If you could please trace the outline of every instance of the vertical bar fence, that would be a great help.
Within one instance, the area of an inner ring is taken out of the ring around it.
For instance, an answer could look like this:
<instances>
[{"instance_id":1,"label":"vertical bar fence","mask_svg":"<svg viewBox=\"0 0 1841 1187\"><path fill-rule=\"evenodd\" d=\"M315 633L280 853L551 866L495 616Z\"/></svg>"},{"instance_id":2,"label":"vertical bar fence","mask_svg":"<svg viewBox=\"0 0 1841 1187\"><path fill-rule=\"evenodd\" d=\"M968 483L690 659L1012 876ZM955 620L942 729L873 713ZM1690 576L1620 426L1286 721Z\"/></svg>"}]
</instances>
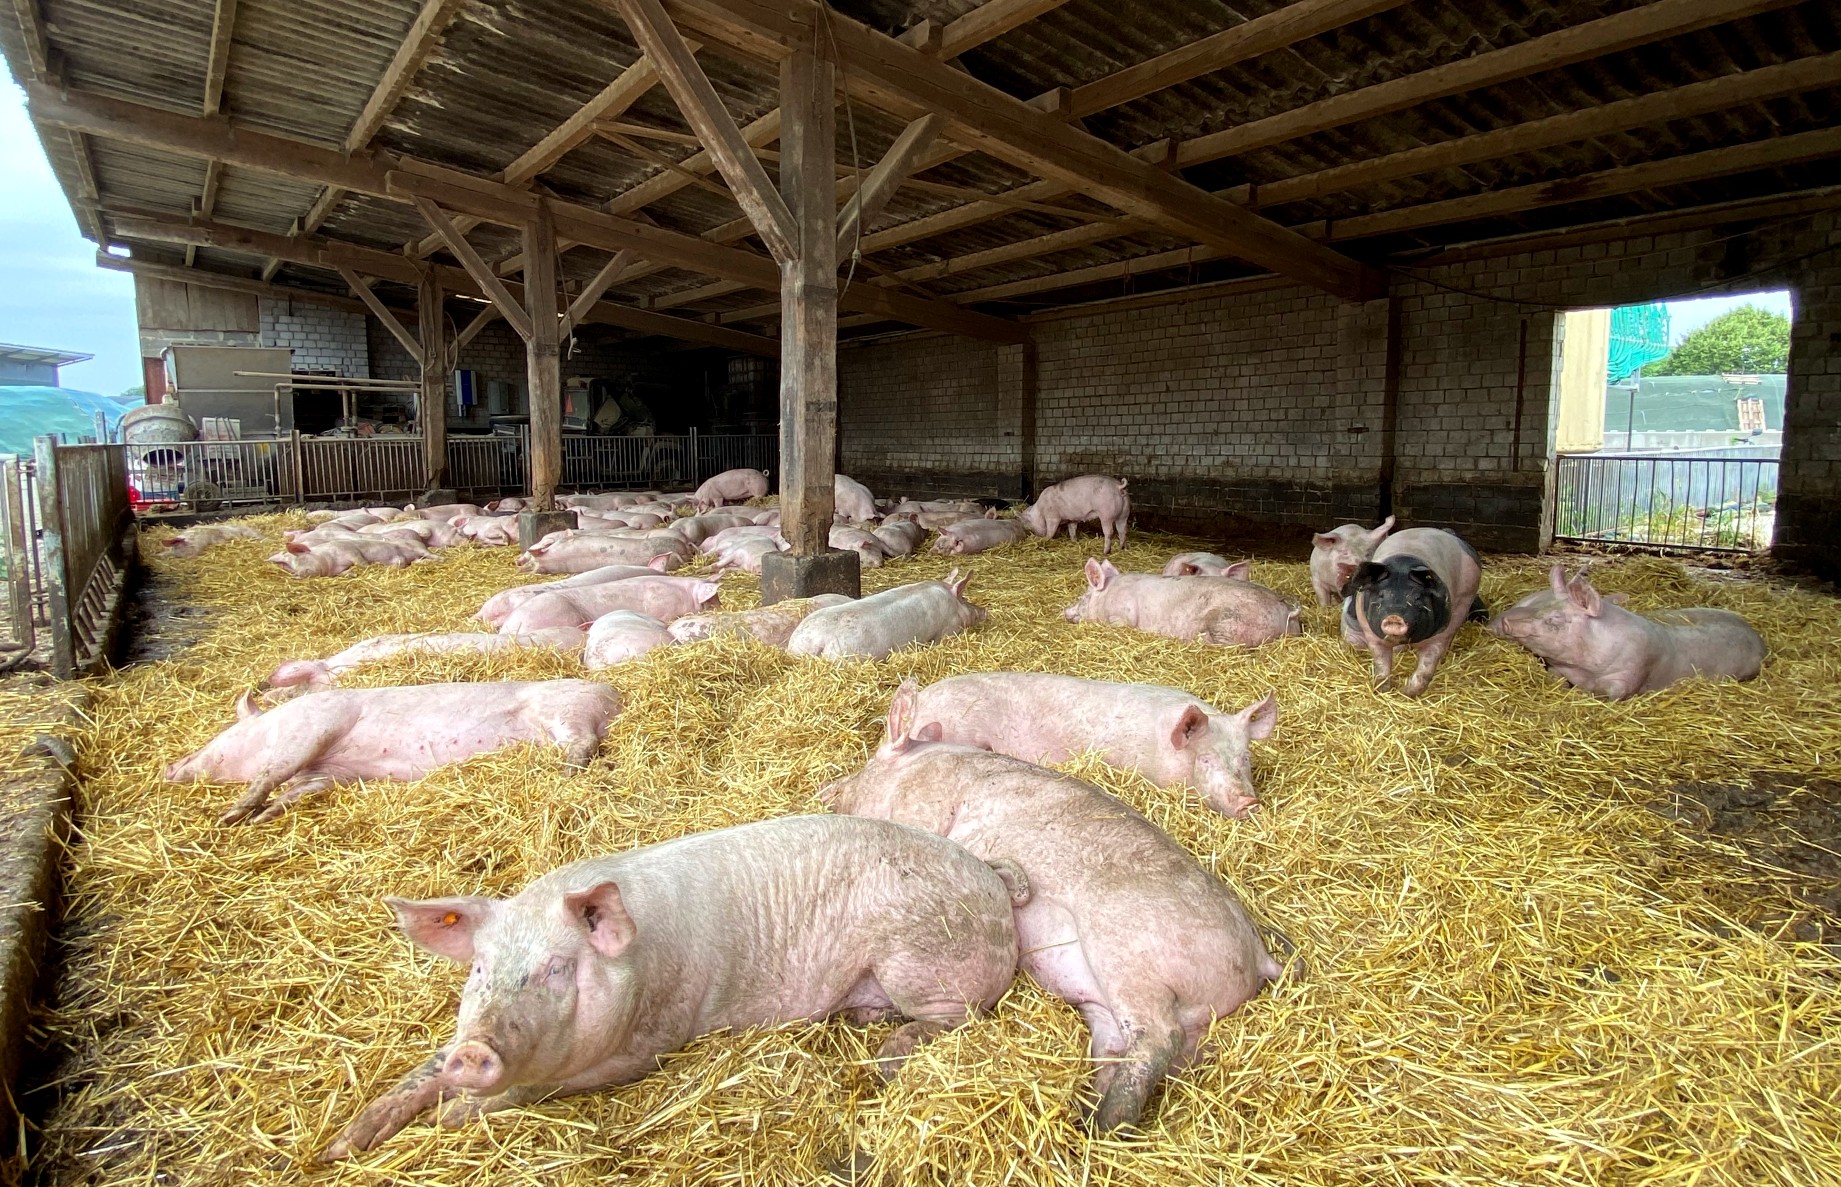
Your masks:
<instances>
[{"instance_id":1,"label":"vertical bar fence","mask_svg":"<svg viewBox=\"0 0 1841 1187\"><path fill-rule=\"evenodd\" d=\"M1558 457L1555 493L1555 536L1564 540L1725 552L1756 552L1770 547L1774 524L1779 463L1775 458L1712 456L1597 454Z\"/></svg>"}]
</instances>

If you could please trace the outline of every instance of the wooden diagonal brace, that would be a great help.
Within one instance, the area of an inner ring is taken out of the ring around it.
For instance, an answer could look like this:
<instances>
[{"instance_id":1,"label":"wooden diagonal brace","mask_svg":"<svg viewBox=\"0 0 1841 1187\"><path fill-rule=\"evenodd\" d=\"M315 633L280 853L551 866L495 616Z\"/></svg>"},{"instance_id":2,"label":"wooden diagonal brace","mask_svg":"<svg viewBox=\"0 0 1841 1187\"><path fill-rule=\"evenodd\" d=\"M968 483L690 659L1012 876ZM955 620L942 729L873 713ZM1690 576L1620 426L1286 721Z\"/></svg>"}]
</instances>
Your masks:
<instances>
[{"instance_id":1,"label":"wooden diagonal brace","mask_svg":"<svg viewBox=\"0 0 1841 1187\"><path fill-rule=\"evenodd\" d=\"M341 266L336 269L341 277L372 313L398 341L419 367L425 366L425 358L421 343L394 315L381 301L360 276L348 267Z\"/></svg>"},{"instance_id":2,"label":"wooden diagonal brace","mask_svg":"<svg viewBox=\"0 0 1841 1187\"><path fill-rule=\"evenodd\" d=\"M527 312L512 296L491 268L432 200L418 196L411 199L417 210L460 262L468 274L498 309L501 315L527 342L533 336L533 324Z\"/></svg>"}]
</instances>

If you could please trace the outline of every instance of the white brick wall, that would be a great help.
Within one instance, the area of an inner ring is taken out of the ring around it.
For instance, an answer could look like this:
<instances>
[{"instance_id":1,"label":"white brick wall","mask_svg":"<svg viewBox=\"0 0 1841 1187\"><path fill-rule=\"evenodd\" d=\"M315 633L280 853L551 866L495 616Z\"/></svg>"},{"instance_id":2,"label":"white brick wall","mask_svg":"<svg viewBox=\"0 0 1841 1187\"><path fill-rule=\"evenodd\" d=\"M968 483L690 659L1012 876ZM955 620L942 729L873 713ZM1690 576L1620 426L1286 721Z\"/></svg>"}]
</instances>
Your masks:
<instances>
[{"instance_id":1,"label":"white brick wall","mask_svg":"<svg viewBox=\"0 0 1841 1187\"><path fill-rule=\"evenodd\" d=\"M294 348L293 363L296 368L332 368L347 377L371 378L370 358L365 315L333 308L314 302L263 297L259 299L261 338L264 346Z\"/></svg>"}]
</instances>

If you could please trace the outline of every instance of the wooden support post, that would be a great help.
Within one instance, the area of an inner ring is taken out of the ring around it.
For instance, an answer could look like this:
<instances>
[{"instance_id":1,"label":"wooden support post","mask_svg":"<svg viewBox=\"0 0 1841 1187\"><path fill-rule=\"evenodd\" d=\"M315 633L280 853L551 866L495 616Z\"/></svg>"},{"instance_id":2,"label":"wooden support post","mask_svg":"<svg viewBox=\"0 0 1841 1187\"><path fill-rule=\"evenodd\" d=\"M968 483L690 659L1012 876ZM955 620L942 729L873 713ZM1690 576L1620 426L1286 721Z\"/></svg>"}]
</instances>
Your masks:
<instances>
[{"instance_id":1,"label":"wooden support post","mask_svg":"<svg viewBox=\"0 0 1841 1187\"><path fill-rule=\"evenodd\" d=\"M837 300L833 90L834 67L802 47L781 62L782 126L781 194L793 214L799 237L799 257L782 267L783 340L781 378L782 441L781 452L782 531L795 556L826 552L833 513L833 477L835 470Z\"/></svg>"},{"instance_id":2,"label":"wooden support post","mask_svg":"<svg viewBox=\"0 0 1841 1187\"><path fill-rule=\"evenodd\" d=\"M562 470L562 389L560 371L560 321L555 227L547 200L538 201L535 218L524 225L525 282L524 294L531 333L527 340L527 362L531 440L532 495L536 511L552 512Z\"/></svg>"},{"instance_id":3,"label":"wooden support post","mask_svg":"<svg viewBox=\"0 0 1841 1187\"><path fill-rule=\"evenodd\" d=\"M837 250L834 92L836 68L814 51L820 39L811 35L782 61L780 191L796 229L798 255L782 265L781 445L780 458L781 531L790 545L790 553L763 558L761 603L831 591L856 596L860 588L860 562L849 553L830 550L829 537L833 517L837 413Z\"/></svg>"},{"instance_id":4,"label":"wooden support post","mask_svg":"<svg viewBox=\"0 0 1841 1187\"><path fill-rule=\"evenodd\" d=\"M420 402L419 406L427 489L442 490L448 488L446 425L449 352L447 342L447 324L444 306L445 294L437 272L430 268L424 270L418 289L419 338L422 348Z\"/></svg>"}]
</instances>

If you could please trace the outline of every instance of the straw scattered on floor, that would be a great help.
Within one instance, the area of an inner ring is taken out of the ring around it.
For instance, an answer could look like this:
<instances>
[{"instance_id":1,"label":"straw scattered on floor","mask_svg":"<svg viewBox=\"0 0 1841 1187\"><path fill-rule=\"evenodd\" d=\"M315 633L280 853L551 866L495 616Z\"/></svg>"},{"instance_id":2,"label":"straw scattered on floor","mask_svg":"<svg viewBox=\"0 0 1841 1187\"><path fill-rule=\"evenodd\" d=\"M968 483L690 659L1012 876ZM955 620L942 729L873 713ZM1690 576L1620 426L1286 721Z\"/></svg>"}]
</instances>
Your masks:
<instances>
[{"instance_id":1,"label":"straw scattered on floor","mask_svg":"<svg viewBox=\"0 0 1841 1187\"><path fill-rule=\"evenodd\" d=\"M463 971L416 954L391 930L382 894L512 893L535 875L574 858L818 806L812 792L874 748L889 694L902 677L1017 668L1181 685L1231 711L1276 688L1280 728L1255 754L1266 810L1244 823L1086 759L1069 765L1147 812L1295 941L1303 972L1216 1025L1204 1063L1171 1080L1143 1134L1094 1141L1077 1126L1086 1034L1076 1014L1021 979L994 1014L927 1048L885 1089L866 1064L884 1030L824 1024L702 1039L641 1083L482 1119L455 1133L413 1126L361 1162L314 1174L316 1182L425 1184L810 1183L855 1170L862 1182L1069 1184L1474 1182L1805 1183L1841 1181L1841 967L1826 950L1742 925L1728 910L1740 866L1645 807L1658 787L1680 780L1741 781L1754 769L1810 773L1841 760L1841 631L1834 601L1752 580L1708 580L1667 561L1606 561L1594 576L1640 609L1707 603L1745 612L1771 644L1765 675L1748 686L1697 682L1614 706L1555 685L1528 655L1469 627L1425 698L1370 692L1365 663L1334 636L1331 611L1307 609L1307 635L1244 653L1061 621L1097 541L1032 541L972 561L971 595L993 611L982 630L878 663L827 665L731 638L663 651L605 674L627 701L601 760L570 778L555 753L527 748L445 769L414 785L379 782L318 797L273 825L222 830L213 821L232 788L162 784L159 769L229 723L232 697L284 659L325 655L372 633L477 627L468 616L490 592L518 582L511 549L456 549L437 564L296 582L262 561L274 544L233 543L196 560L158 562L172 593L210 613L195 647L96 682L95 726L82 745L83 816L61 1006L44 1024L72 1053L40 1155L50 1183L295 1183L347 1118L448 1035ZM576 674L565 659L531 651L507 657L416 657L360 670L348 682L378 684ZM1545 581L1540 563L1491 559L1484 593L1497 608ZM1120 564L1145 571L1195 542L1138 534ZM946 558L920 557L865 574L872 589L945 573ZM1254 578L1308 602L1303 564L1256 563ZM724 605L753 605L754 581L727 577Z\"/></svg>"}]
</instances>

